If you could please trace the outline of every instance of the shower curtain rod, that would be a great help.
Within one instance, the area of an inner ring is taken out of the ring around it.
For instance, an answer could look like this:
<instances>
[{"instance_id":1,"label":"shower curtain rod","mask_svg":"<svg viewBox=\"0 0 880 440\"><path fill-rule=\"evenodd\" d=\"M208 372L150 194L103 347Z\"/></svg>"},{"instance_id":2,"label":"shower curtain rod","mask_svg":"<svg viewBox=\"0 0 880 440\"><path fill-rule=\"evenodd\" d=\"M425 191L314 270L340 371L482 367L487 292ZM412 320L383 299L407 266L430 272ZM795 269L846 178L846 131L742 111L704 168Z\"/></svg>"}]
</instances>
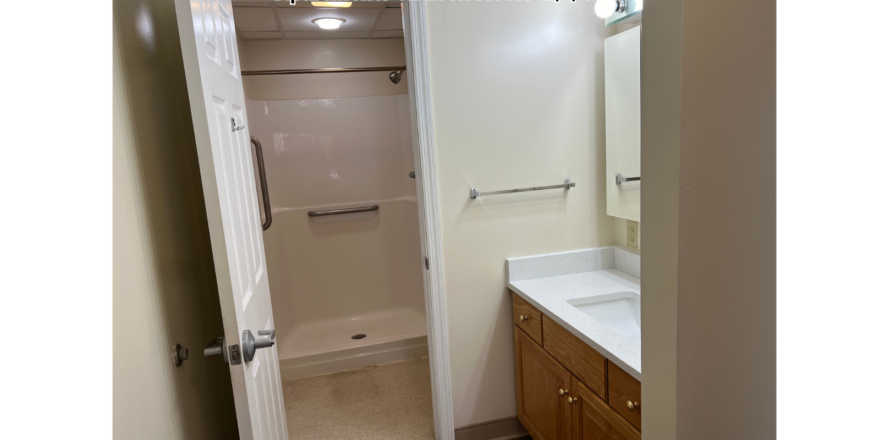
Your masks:
<instances>
[{"instance_id":1,"label":"shower curtain rod","mask_svg":"<svg viewBox=\"0 0 880 440\"><path fill-rule=\"evenodd\" d=\"M295 74L329 73L365 72L388 71L405 71L407 66L387 66L385 67L344 68L328 68L306 69L274 70L242 71L242 76L257 75L272 75Z\"/></svg>"}]
</instances>

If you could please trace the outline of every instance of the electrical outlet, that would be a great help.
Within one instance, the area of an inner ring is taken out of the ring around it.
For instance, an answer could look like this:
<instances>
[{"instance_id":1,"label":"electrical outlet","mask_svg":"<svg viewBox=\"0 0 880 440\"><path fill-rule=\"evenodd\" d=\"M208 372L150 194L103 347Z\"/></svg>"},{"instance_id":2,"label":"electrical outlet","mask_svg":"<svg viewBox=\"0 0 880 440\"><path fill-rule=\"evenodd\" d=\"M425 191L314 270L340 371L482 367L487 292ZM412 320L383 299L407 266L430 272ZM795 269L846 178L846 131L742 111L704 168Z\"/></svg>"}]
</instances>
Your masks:
<instances>
[{"instance_id":1,"label":"electrical outlet","mask_svg":"<svg viewBox=\"0 0 880 440\"><path fill-rule=\"evenodd\" d=\"M639 223L634 221L629 221L628 219L627 224L627 243L626 243L628 247L638 248L638 227Z\"/></svg>"}]
</instances>

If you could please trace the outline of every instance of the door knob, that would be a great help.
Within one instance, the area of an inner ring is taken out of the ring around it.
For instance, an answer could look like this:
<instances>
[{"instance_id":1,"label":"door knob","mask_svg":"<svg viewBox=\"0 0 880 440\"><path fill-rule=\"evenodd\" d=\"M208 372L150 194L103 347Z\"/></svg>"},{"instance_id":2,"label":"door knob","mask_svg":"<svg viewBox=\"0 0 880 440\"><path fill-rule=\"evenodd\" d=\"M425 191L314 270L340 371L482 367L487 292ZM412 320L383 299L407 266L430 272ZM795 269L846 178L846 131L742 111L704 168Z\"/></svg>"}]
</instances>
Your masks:
<instances>
[{"instance_id":1,"label":"door knob","mask_svg":"<svg viewBox=\"0 0 880 440\"><path fill-rule=\"evenodd\" d=\"M255 355L257 349L272 347L275 343L274 339L275 335L274 329L270 329L268 330L259 330L257 335L264 336L268 336L267 338L255 339L250 330L245 330L242 334L242 350L245 362L249 362L252 361Z\"/></svg>"}]
</instances>

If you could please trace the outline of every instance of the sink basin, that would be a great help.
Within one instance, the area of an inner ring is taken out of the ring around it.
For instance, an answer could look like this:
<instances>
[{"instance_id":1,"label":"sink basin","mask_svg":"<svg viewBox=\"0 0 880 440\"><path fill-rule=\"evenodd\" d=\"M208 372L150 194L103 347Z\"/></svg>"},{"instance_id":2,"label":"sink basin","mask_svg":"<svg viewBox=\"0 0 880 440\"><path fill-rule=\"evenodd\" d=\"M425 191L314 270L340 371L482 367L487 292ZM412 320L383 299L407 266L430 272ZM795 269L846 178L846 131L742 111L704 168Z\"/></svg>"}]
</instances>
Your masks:
<instances>
[{"instance_id":1,"label":"sink basin","mask_svg":"<svg viewBox=\"0 0 880 440\"><path fill-rule=\"evenodd\" d=\"M568 303L583 313L611 329L624 338L641 339L640 312L640 296L634 292L617 292L610 294L592 297L569 300Z\"/></svg>"}]
</instances>

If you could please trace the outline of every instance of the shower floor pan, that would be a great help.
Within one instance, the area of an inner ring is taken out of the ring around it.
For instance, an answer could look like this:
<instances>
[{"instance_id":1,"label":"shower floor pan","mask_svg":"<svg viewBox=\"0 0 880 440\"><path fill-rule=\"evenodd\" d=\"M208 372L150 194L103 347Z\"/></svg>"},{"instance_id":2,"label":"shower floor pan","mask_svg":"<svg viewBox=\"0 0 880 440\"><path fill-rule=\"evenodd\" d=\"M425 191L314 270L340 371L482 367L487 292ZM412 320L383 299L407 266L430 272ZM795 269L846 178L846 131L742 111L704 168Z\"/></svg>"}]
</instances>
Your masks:
<instances>
[{"instance_id":1,"label":"shower floor pan","mask_svg":"<svg viewBox=\"0 0 880 440\"><path fill-rule=\"evenodd\" d=\"M278 335L278 352L282 381L286 381L359 368L375 364L415 358L428 355L425 315L413 310L392 310L339 319L304 323L285 335Z\"/></svg>"}]
</instances>

